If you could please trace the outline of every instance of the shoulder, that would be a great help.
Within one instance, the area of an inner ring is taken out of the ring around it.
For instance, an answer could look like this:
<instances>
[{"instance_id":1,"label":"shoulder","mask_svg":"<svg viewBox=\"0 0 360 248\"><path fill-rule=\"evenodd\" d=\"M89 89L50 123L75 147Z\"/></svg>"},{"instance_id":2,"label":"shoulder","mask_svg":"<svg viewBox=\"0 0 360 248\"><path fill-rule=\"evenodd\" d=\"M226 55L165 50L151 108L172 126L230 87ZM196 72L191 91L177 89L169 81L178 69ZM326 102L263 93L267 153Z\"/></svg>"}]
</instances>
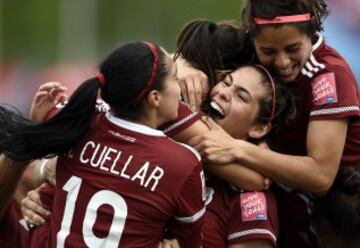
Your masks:
<instances>
[{"instance_id":1,"label":"shoulder","mask_svg":"<svg viewBox=\"0 0 360 248\"><path fill-rule=\"evenodd\" d=\"M193 112L187 104L181 101L179 101L178 115L176 119L166 123L162 125L159 129L163 131L166 135L173 136L179 133L188 127L201 118L202 114L198 112Z\"/></svg>"},{"instance_id":2,"label":"shoulder","mask_svg":"<svg viewBox=\"0 0 360 248\"><path fill-rule=\"evenodd\" d=\"M163 151L162 152L164 161L165 160L171 162L171 164L183 170L187 169L192 170L196 167L201 166L201 157L197 150L190 146L183 143L177 142L169 138L166 141L162 143L162 147L159 147L159 152ZM163 152L166 151L165 153Z\"/></svg>"}]
</instances>

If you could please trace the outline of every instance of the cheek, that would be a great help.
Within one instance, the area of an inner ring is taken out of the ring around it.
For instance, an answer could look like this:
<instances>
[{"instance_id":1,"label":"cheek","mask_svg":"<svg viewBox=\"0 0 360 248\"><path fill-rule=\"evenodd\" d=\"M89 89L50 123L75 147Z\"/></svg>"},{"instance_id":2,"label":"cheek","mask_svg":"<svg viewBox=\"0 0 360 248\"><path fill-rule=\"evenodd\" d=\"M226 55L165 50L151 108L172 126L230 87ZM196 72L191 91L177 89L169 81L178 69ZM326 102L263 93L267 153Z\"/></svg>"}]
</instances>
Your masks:
<instances>
[{"instance_id":1,"label":"cheek","mask_svg":"<svg viewBox=\"0 0 360 248\"><path fill-rule=\"evenodd\" d=\"M270 57L262 54L258 54L257 57L261 65L266 66L272 65L271 64L273 59Z\"/></svg>"}]
</instances>

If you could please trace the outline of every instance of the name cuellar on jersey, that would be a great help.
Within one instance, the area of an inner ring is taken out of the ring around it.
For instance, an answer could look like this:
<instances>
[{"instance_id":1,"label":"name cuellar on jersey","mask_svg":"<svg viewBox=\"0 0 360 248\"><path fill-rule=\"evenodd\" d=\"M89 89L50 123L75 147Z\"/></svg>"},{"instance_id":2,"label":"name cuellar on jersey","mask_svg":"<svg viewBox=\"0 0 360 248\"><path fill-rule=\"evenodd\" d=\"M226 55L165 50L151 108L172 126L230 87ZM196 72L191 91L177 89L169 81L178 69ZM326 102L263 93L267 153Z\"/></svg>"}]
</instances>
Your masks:
<instances>
[{"instance_id":1,"label":"name cuellar on jersey","mask_svg":"<svg viewBox=\"0 0 360 248\"><path fill-rule=\"evenodd\" d=\"M52 217L51 242L52 247L66 247L70 245L74 247L157 247L159 241L163 239L165 233L171 237L177 237L182 247L201 247L201 235L202 217L205 212L203 194L204 187L202 178L203 172L199 154L190 147L176 142L167 137L163 132L118 118L109 113L98 113L92 122L91 128L69 153L59 158L57 167L55 200Z\"/></svg>"}]
</instances>

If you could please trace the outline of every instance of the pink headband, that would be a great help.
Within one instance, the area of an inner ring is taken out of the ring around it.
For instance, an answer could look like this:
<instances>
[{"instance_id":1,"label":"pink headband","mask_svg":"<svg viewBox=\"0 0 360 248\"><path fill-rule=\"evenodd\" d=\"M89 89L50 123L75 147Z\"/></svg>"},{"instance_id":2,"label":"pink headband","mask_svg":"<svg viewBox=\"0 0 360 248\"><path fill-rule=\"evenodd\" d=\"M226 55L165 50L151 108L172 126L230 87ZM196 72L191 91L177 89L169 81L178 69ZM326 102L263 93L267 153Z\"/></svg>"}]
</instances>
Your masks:
<instances>
[{"instance_id":1,"label":"pink headband","mask_svg":"<svg viewBox=\"0 0 360 248\"><path fill-rule=\"evenodd\" d=\"M157 47L153 44L148 42L142 42L145 44L150 48L153 54L154 58L151 74L150 78L143 89L139 94L139 95L134 98L133 101L134 104L138 104L142 101L145 96L150 90L155 80L158 75L159 69L159 56Z\"/></svg>"},{"instance_id":2,"label":"pink headband","mask_svg":"<svg viewBox=\"0 0 360 248\"><path fill-rule=\"evenodd\" d=\"M264 67L260 65L255 65L259 68L267 75L270 81L272 89L272 106L271 110L270 119L271 120L274 118L275 114L276 98L275 84L273 79L271 75L268 70Z\"/></svg>"},{"instance_id":3,"label":"pink headband","mask_svg":"<svg viewBox=\"0 0 360 248\"><path fill-rule=\"evenodd\" d=\"M290 23L293 22L300 22L309 21L311 18L310 13L306 13L306 14L295 15L285 16L278 16L272 19L256 18L254 18L255 23L259 25L270 24Z\"/></svg>"},{"instance_id":4,"label":"pink headband","mask_svg":"<svg viewBox=\"0 0 360 248\"><path fill-rule=\"evenodd\" d=\"M101 87L104 87L106 83L106 80L104 76L101 72L98 72L96 75L96 76L100 83Z\"/></svg>"}]
</instances>

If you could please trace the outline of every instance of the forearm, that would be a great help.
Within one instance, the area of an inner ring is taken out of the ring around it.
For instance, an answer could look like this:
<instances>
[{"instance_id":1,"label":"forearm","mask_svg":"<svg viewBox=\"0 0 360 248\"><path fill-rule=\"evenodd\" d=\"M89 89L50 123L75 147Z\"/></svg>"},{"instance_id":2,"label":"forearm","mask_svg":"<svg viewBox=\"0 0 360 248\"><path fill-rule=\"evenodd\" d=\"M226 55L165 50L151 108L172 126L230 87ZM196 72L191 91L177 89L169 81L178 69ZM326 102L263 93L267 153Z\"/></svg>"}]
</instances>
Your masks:
<instances>
[{"instance_id":1,"label":"forearm","mask_svg":"<svg viewBox=\"0 0 360 248\"><path fill-rule=\"evenodd\" d=\"M220 166L214 165L206 165L206 169L213 174L219 177L235 186L248 191L260 191L264 190L266 186L265 182L265 178L259 173L246 167L242 166L238 164L231 164L227 165Z\"/></svg>"},{"instance_id":2,"label":"forearm","mask_svg":"<svg viewBox=\"0 0 360 248\"><path fill-rule=\"evenodd\" d=\"M322 194L328 190L336 174L329 170L313 158L309 156L295 156L282 154L256 146L247 142L238 141L236 151L236 160L242 163L249 168L259 172L277 181L288 185L298 189L318 194Z\"/></svg>"},{"instance_id":3,"label":"forearm","mask_svg":"<svg viewBox=\"0 0 360 248\"><path fill-rule=\"evenodd\" d=\"M0 159L0 219L1 219L9 204L12 198L23 173L26 167L24 163L21 163L13 161L1 154Z\"/></svg>"}]
</instances>

